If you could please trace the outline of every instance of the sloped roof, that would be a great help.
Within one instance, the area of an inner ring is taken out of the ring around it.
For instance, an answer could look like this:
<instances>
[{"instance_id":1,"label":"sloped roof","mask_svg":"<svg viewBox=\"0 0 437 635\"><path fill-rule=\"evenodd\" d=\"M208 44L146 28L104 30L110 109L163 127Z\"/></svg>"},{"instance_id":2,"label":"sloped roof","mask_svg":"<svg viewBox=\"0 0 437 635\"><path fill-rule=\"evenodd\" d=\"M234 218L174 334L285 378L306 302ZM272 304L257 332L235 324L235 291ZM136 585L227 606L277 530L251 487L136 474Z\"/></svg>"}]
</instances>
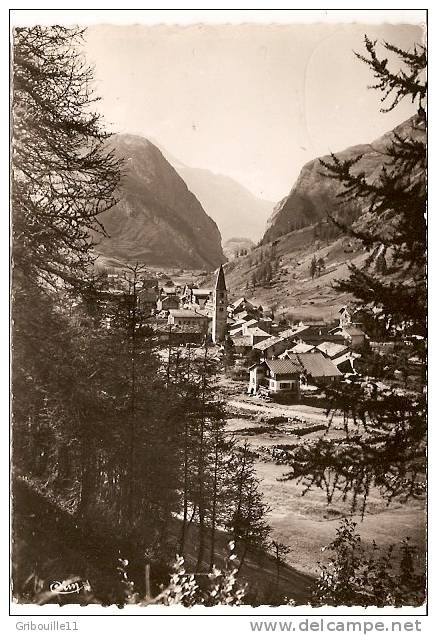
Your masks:
<instances>
[{"instance_id":1,"label":"sloped roof","mask_svg":"<svg viewBox=\"0 0 437 635\"><path fill-rule=\"evenodd\" d=\"M333 329L331 329L330 333L337 334L345 334L351 336L364 336L365 334L363 330L357 326L352 324L350 325L346 325L343 327L338 326Z\"/></svg>"},{"instance_id":2,"label":"sloped roof","mask_svg":"<svg viewBox=\"0 0 437 635\"><path fill-rule=\"evenodd\" d=\"M234 310L238 307L242 305L247 305L247 306L255 308L255 306L249 301L244 297L240 297L238 300L234 301L231 305L234 309Z\"/></svg>"},{"instance_id":3,"label":"sloped roof","mask_svg":"<svg viewBox=\"0 0 437 635\"><path fill-rule=\"evenodd\" d=\"M179 298L175 295L165 295L160 298L157 299L161 300L162 304L167 304L170 302L177 302L175 303L179 304Z\"/></svg>"},{"instance_id":4,"label":"sloped roof","mask_svg":"<svg viewBox=\"0 0 437 635\"><path fill-rule=\"evenodd\" d=\"M263 330L258 327L255 327L247 329L247 335L256 336L265 336L266 338L270 338L270 334Z\"/></svg>"},{"instance_id":5,"label":"sloped roof","mask_svg":"<svg viewBox=\"0 0 437 635\"><path fill-rule=\"evenodd\" d=\"M322 353L316 353L307 353L296 355L298 358L304 370L310 375L315 378L320 377L326 377L341 376L342 374L331 360L326 358Z\"/></svg>"},{"instance_id":6,"label":"sloped roof","mask_svg":"<svg viewBox=\"0 0 437 635\"><path fill-rule=\"evenodd\" d=\"M202 288L196 288L192 289L192 294L195 296L208 296L212 293L212 289Z\"/></svg>"},{"instance_id":7,"label":"sloped roof","mask_svg":"<svg viewBox=\"0 0 437 635\"><path fill-rule=\"evenodd\" d=\"M251 319L243 322L242 326L246 327L252 325L254 325L258 323L258 320L254 318Z\"/></svg>"},{"instance_id":8,"label":"sloped roof","mask_svg":"<svg viewBox=\"0 0 437 635\"><path fill-rule=\"evenodd\" d=\"M308 326L302 325L298 325L296 326L295 326L280 332L278 336L279 337L283 339L285 339L293 336L309 328Z\"/></svg>"},{"instance_id":9,"label":"sloped roof","mask_svg":"<svg viewBox=\"0 0 437 635\"><path fill-rule=\"evenodd\" d=\"M251 347L251 344L252 340L250 336L236 336L232 337L231 335L231 338L235 346L250 347Z\"/></svg>"},{"instance_id":10,"label":"sloped roof","mask_svg":"<svg viewBox=\"0 0 437 635\"><path fill-rule=\"evenodd\" d=\"M232 325L235 329L236 328L240 326L244 326L242 325L246 324L246 320L240 319L242 320L232 320Z\"/></svg>"},{"instance_id":11,"label":"sloped roof","mask_svg":"<svg viewBox=\"0 0 437 635\"><path fill-rule=\"evenodd\" d=\"M302 371L301 365L297 359L275 359L273 360L266 360L265 363L268 367L275 375L292 374L296 374L300 375Z\"/></svg>"},{"instance_id":12,"label":"sloped roof","mask_svg":"<svg viewBox=\"0 0 437 635\"><path fill-rule=\"evenodd\" d=\"M289 329L282 332L278 335L272 336L262 342L260 342L253 347L259 350L265 350L271 346L277 343L282 342L293 336L300 331L293 329ZM300 329L307 327L296 327Z\"/></svg>"},{"instance_id":13,"label":"sloped roof","mask_svg":"<svg viewBox=\"0 0 437 635\"><path fill-rule=\"evenodd\" d=\"M314 345L305 343L306 342L301 342L292 347L289 351L285 351L285 353L306 353L314 349Z\"/></svg>"},{"instance_id":14,"label":"sloped roof","mask_svg":"<svg viewBox=\"0 0 437 635\"><path fill-rule=\"evenodd\" d=\"M346 352L348 347L343 344L338 343L334 342L325 341L320 344L316 347L319 351L331 358L335 357L342 353ZM306 351L301 351L304 352Z\"/></svg>"},{"instance_id":15,"label":"sloped roof","mask_svg":"<svg viewBox=\"0 0 437 635\"><path fill-rule=\"evenodd\" d=\"M360 355L352 352L348 352L332 360L332 363L337 366L349 360L352 362L356 359L360 357Z\"/></svg>"},{"instance_id":16,"label":"sloped roof","mask_svg":"<svg viewBox=\"0 0 437 635\"><path fill-rule=\"evenodd\" d=\"M243 332L243 326L241 325L235 328L231 327L230 331L230 335L233 336L233 335L237 335Z\"/></svg>"},{"instance_id":17,"label":"sloped roof","mask_svg":"<svg viewBox=\"0 0 437 635\"><path fill-rule=\"evenodd\" d=\"M282 341L282 338L275 336L271 336L267 339L263 341L256 344L255 344L253 348L259 350L263 351L267 349L271 346Z\"/></svg>"},{"instance_id":18,"label":"sloped roof","mask_svg":"<svg viewBox=\"0 0 437 635\"><path fill-rule=\"evenodd\" d=\"M170 309L169 312L173 317L180 318L204 318L207 317L197 312L187 309Z\"/></svg>"}]
</instances>

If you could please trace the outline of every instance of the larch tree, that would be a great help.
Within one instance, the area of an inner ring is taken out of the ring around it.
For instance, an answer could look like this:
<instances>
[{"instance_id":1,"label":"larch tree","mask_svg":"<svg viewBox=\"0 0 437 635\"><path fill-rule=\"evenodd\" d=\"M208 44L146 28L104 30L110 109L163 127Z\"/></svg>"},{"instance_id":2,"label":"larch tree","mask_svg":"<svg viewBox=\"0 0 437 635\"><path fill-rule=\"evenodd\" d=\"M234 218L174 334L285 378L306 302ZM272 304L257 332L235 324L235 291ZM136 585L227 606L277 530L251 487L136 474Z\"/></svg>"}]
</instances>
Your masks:
<instances>
[{"instance_id":1,"label":"larch tree","mask_svg":"<svg viewBox=\"0 0 437 635\"><path fill-rule=\"evenodd\" d=\"M76 286L91 262L92 236L105 231L98 216L116 203L115 193L120 177L120 161L106 147L105 142L109 135L103 130L101 118L92 108L96 101L92 88L92 70L87 64L79 47L84 31L76 28L34 26L29 28L16 28L13 35L12 104L12 190L14 271L30 277L34 283L43 281L56 285L61 278L69 286Z\"/></svg>"},{"instance_id":2,"label":"larch tree","mask_svg":"<svg viewBox=\"0 0 437 635\"><path fill-rule=\"evenodd\" d=\"M341 185L340 199L360 201L367 213L352 227L342 228L369 249L370 255L362 269L351 265L349 279L336 283L339 291L353 294L357 305L370 322L378 323L378 332L419 355L410 341L422 341L426 333L426 117L424 108L426 96L426 50L418 44L409 53L384 42L383 48L399 59L401 70L394 72L386 60L377 56L377 43L365 37L367 56L359 54L358 58L369 66L376 80L372 88L382 92L383 111L390 111L407 98L417 105L417 114L405 125L403 134L394 132L385 152L385 160L377 177L370 180L357 164L360 158L342 161L332 154L331 160L322 162L330 177ZM413 386L407 391L362 381L336 387L328 391L332 403L329 414L340 413L343 417L345 435L337 441L326 436L315 442L299 446L294 453L289 476L304 481L307 489L317 486L326 490L329 502L336 493L351 497L354 510L360 501L363 514L371 487L376 487L388 501L422 497L424 493L426 429L425 399L422 386ZM384 249L388 272L381 274L373 264ZM425 363L425 347L421 348L420 365Z\"/></svg>"},{"instance_id":3,"label":"larch tree","mask_svg":"<svg viewBox=\"0 0 437 635\"><path fill-rule=\"evenodd\" d=\"M76 298L92 279L92 235L104 231L97 215L113 206L120 173L120 162L104 147L107 136L102 127L100 117L93 109L92 74L80 51L81 30L74 28L36 26L15 29L13 33L12 68L12 265L13 371L12 376L14 441L27 436L30 443L43 421L62 422L71 403L77 405L72 378L83 375L86 370L73 367L73 334L67 316L74 300L68 300L67 293L71 291Z\"/></svg>"},{"instance_id":4,"label":"larch tree","mask_svg":"<svg viewBox=\"0 0 437 635\"><path fill-rule=\"evenodd\" d=\"M361 365L368 375L370 369L376 375L372 381L358 381L326 390L331 403L327 416L342 415L344 435L336 439L326 435L313 442L303 444L292 452L291 471L286 477L297 479L305 485L304 493L315 487L325 489L329 504L336 496L351 500L351 512L359 510L364 516L369 493L376 488L389 503L424 498L426 482L426 404L424 392L426 352L426 201L426 50L421 44L406 52L384 41L383 49L399 62L400 70L393 72L387 58L378 57L377 43L365 37L366 55L357 54L358 58L370 67L376 82L371 88L381 91L382 112L392 111L403 99L410 99L417 107L417 114L395 131L385 151L378 177L369 178L359 165L360 157L344 161L332 154L331 160L321 162L328 176L340 184L339 199L346 204L358 202L365 212L352 226L331 217L337 226L365 246L370 253L363 267L351 266L349 278L338 282L336 288L355 297L361 320L374 335L393 344L394 354L381 356L367 347ZM424 600L424 577L416 548L404 541L400 546L392 545L385 554L378 555L377 545L371 555L362 547L355 526L346 522L339 528L336 539L328 546L333 554L329 566L323 566L315 588L314 600L317 604L420 605ZM396 374L402 374L404 387L400 389Z\"/></svg>"}]
</instances>

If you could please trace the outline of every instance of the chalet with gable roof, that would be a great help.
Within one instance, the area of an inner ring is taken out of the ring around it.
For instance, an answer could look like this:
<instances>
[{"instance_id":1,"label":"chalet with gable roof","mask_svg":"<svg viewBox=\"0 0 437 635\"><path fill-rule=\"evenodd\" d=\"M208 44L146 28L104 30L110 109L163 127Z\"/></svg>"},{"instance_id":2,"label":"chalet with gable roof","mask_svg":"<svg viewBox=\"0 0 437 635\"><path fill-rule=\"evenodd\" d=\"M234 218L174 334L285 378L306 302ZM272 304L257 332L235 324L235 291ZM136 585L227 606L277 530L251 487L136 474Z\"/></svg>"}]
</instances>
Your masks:
<instances>
[{"instance_id":1,"label":"chalet with gable roof","mask_svg":"<svg viewBox=\"0 0 437 635\"><path fill-rule=\"evenodd\" d=\"M248 390L249 394L255 394L262 388L272 394L285 394L299 398L300 392L300 383L301 367L299 363L293 360L289 360L269 359L257 364L252 365L249 369L250 378Z\"/></svg>"},{"instance_id":2,"label":"chalet with gable roof","mask_svg":"<svg viewBox=\"0 0 437 635\"><path fill-rule=\"evenodd\" d=\"M342 373L333 363L319 352L312 352L300 354L291 354L285 359L266 359L257 364L253 364L249 370L250 375L248 390L249 394L255 394L260 388L267 390L270 394L289 393L299 394L300 386L312 382L319 384L324 384L338 380L342 377ZM296 380L299 386L296 389Z\"/></svg>"}]
</instances>

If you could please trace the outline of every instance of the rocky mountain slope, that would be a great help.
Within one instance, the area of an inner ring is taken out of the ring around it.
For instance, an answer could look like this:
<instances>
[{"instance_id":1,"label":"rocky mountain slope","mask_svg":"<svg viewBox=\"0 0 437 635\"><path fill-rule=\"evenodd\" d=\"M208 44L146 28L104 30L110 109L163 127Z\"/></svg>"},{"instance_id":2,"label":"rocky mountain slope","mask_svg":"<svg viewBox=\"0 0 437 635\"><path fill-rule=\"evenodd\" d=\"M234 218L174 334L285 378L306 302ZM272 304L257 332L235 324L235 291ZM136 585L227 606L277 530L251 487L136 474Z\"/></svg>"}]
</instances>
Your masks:
<instances>
[{"instance_id":1,"label":"rocky mountain slope","mask_svg":"<svg viewBox=\"0 0 437 635\"><path fill-rule=\"evenodd\" d=\"M184 164L157 144L168 161L172 165L201 203L206 212L214 219L219 228L224 241L236 236L241 236L258 242L265 232L267 221L274 207L274 202L258 198L244 186L228 176L213 173L209 170L191 167Z\"/></svg>"},{"instance_id":2,"label":"rocky mountain slope","mask_svg":"<svg viewBox=\"0 0 437 635\"><path fill-rule=\"evenodd\" d=\"M336 181L326 177L326 170L317 158L304 165L296 182L289 194L277 204L268 222L268 227L264 235L262 242L266 244L284 234L310 225L326 218L327 213L333 213L339 208L339 202L336 197L341 187ZM383 163L389 162L384 152L394 132L402 136L410 134L413 117L385 134L371 143L353 146L335 154L341 160L352 160L362 156L353 168L355 172L363 171L371 181L378 174ZM361 211L356 204L350 203L350 210L342 208L342 218L346 220L349 212L351 223ZM323 156L322 160L329 162L330 156Z\"/></svg>"},{"instance_id":3,"label":"rocky mountain slope","mask_svg":"<svg viewBox=\"0 0 437 635\"><path fill-rule=\"evenodd\" d=\"M316 159L304 166L296 183L288 196L279 203L271 219L269 227L260 245L247 256L235 258L225 266L226 281L232 298L244 295L256 304L273 307L277 315L287 314L295 319L318 320L329 320L337 318L339 308L353 299L345 295L341 295L333 289L333 281L349 277L349 264L361 267L369 255L361 242L341 233L324 221L327 212L332 213L338 209L336 195L340 187L337 182L322 176L323 168ZM384 151L394 132L404 137L415 137L423 132L411 129L412 118L368 145L355 146L336 154L341 159L351 159L363 155L353 169L365 172L368 179L374 179L389 159ZM363 226L376 220L370 218L365 208L356 207L343 210L342 222ZM259 272L267 267L267 263L274 263L270 281L259 280ZM314 257L321 262L320 268L312 278L310 266ZM331 234L325 230L328 226L335 231Z\"/></svg>"},{"instance_id":4,"label":"rocky mountain slope","mask_svg":"<svg viewBox=\"0 0 437 635\"><path fill-rule=\"evenodd\" d=\"M100 241L95 250L100 254L128 261L138 261L148 265L175 266L212 270L226 260L222 249L220 232L215 222L209 217L196 197L189 189L182 178L164 157L160 150L148 140L139 136L123 134L111 137L110 144L119 156L125 158L124 174L120 190L120 202L100 217L109 236Z\"/></svg>"},{"instance_id":5,"label":"rocky mountain slope","mask_svg":"<svg viewBox=\"0 0 437 635\"><path fill-rule=\"evenodd\" d=\"M233 259L243 252L248 252L252 250L255 246L254 242L250 239L239 237L234 237L229 239L224 242L223 246L223 250L228 260L232 260Z\"/></svg>"}]
</instances>

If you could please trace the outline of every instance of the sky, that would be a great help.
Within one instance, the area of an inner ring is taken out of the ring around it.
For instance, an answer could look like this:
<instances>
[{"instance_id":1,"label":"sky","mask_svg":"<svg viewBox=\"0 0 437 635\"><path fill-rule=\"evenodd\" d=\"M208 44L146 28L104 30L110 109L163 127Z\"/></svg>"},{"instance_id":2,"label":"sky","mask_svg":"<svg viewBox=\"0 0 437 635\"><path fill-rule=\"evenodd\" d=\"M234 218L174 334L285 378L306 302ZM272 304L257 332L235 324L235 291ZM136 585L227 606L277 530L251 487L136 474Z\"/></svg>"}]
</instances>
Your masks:
<instances>
[{"instance_id":1,"label":"sky","mask_svg":"<svg viewBox=\"0 0 437 635\"><path fill-rule=\"evenodd\" d=\"M102 25L88 26L84 49L88 62L94 65L95 91L101 98L96 108L103 114L106 126L111 132L138 134L153 140L186 165L203 168L233 177L261 198L278 201L289 192L303 165L313 158L357 144L370 142L406 119L416 111L413 105L405 100L392 113L380 113L379 92L366 89L372 82L371 70L356 58L353 51L364 52L363 35L392 43L404 49L411 49L414 43L422 41L423 33L419 25L372 24L208 25L197 24L192 26Z\"/></svg>"}]
</instances>

